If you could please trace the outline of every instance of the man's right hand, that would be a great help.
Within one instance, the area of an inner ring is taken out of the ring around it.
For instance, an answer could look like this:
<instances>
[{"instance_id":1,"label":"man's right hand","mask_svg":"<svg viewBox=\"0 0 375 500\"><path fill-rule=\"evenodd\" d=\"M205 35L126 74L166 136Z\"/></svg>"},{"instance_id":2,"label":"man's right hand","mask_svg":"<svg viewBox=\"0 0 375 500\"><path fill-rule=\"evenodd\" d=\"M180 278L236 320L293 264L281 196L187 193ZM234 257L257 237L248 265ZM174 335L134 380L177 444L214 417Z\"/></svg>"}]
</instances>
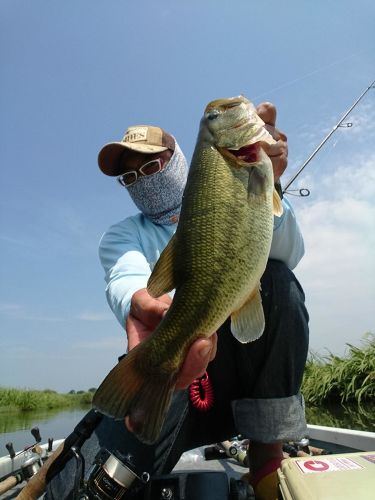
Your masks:
<instances>
[{"instance_id":1,"label":"man's right hand","mask_svg":"<svg viewBox=\"0 0 375 500\"><path fill-rule=\"evenodd\" d=\"M131 302L130 312L126 322L126 329L128 337L128 347L129 351L149 336L156 328L171 305L172 301L168 293L156 299L150 296L146 288L139 290L133 294ZM181 389L186 388L196 378L204 374L207 368L208 363L213 360L216 354L217 344L217 335L215 332L211 337L207 338L203 337L193 342L187 354L176 383L176 388Z\"/></svg>"},{"instance_id":2,"label":"man's right hand","mask_svg":"<svg viewBox=\"0 0 375 500\"><path fill-rule=\"evenodd\" d=\"M132 296L130 310L126 323L126 328L128 339L128 347L129 351L149 336L159 324L172 302L171 297L167 294L163 295L157 299L152 297L148 292L146 287L135 292Z\"/></svg>"}]
</instances>

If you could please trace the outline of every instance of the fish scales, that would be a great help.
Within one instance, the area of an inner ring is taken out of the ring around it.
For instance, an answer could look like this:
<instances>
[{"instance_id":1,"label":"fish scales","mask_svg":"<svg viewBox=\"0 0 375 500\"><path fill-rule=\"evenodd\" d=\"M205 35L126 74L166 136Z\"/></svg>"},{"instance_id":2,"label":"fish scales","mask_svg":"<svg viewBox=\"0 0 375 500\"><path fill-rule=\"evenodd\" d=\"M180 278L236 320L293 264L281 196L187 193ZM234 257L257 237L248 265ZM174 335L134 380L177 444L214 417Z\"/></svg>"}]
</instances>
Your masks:
<instances>
[{"instance_id":1,"label":"fish scales","mask_svg":"<svg viewBox=\"0 0 375 500\"><path fill-rule=\"evenodd\" d=\"M185 191L180 223L176 233L178 252L177 260L182 260L186 265L176 266L175 273L176 291L172 305L163 323L154 333L150 341L155 345L151 350L156 365L162 365L167 350L179 363L181 354L196 338L211 334L222 324L232 311L233 297L239 297L239 283L244 283L243 287L247 293L248 278L244 278L244 268L250 277L254 272L252 253L258 251L252 244L252 235L258 233L256 224L259 219L259 210L249 210L247 188L248 176L241 172L234 176L228 163L222 156L210 147L202 147L193 158L191 168L197 171L196 175L191 170L189 188ZM154 363L149 363L145 368L151 375ZM264 219L259 229L264 232ZM251 219L255 214L256 218L253 225ZM268 217L270 222L268 226L272 225L272 217ZM254 227L254 231L249 231L248 227ZM262 247L262 237L258 246ZM215 218L210 217L213 210ZM267 212L272 213L269 206ZM180 239L184 241L179 246ZM171 359L168 355L168 365Z\"/></svg>"},{"instance_id":2,"label":"fish scales","mask_svg":"<svg viewBox=\"0 0 375 500\"><path fill-rule=\"evenodd\" d=\"M173 301L162 321L151 336L136 347L111 371L95 394L94 403L100 410L117 418L129 415L134 430L141 441L152 443L157 439L169 406L177 376L190 345L198 338L211 336L231 315L233 334L243 343L260 337L264 327L264 318L259 291L259 280L264 271L270 250L273 228L273 212L281 214L281 206L273 187L273 175L271 161L259 146L261 140L272 142L250 102L243 96L215 101L208 105L202 121L183 199L179 223L176 232L157 262L148 283L149 293L156 297L175 289ZM250 164L246 160L249 148L257 160Z\"/></svg>"}]
</instances>

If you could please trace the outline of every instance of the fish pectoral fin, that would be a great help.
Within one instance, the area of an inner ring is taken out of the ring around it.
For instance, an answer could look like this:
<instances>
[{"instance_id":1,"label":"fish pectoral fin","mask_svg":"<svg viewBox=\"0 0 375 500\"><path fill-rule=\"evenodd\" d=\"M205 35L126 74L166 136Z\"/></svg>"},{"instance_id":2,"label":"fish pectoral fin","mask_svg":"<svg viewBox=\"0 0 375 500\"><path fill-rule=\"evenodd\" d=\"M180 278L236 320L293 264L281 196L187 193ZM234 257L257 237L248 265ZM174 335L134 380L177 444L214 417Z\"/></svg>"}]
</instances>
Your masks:
<instances>
[{"instance_id":1,"label":"fish pectoral fin","mask_svg":"<svg viewBox=\"0 0 375 500\"><path fill-rule=\"evenodd\" d=\"M281 199L277 191L274 188L273 195L273 214L278 217L281 217L283 213L283 208Z\"/></svg>"},{"instance_id":2,"label":"fish pectoral fin","mask_svg":"<svg viewBox=\"0 0 375 500\"><path fill-rule=\"evenodd\" d=\"M254 194L258 196L264 194L266 187L266 180L262 171L254 166L249 169L248 189L248 193Z\"/></svg>"},{"instance_id":3,"label":"fish pectoral fin","mask_svg":"<svg viewBox=\"0 0 375 500\"><path fill-rule=\"evenodd\" d=\"M126 415L132 431L143 443L153 444L158 438L168 410L174 390L177 376L176 372L164 373L160 372L158 376L148 376L139 368L145 361L140 359L147 355L147 350L139 349L140 345L130 351L110 372L96 391L93 400L93 406L103 413L116 419L123 419Z\"/></svg>"},{"instance_id":4,"label":"fish pectoral fin","mask_svg":"<svg viewBox=\"0 0 375 500\"><path fill-rule=\"evenodd\" d=\"M174 282L174 264L176 252L176 248L177 240L175 234L166 246L155 265L147 284L147 289L150 295L154 297L158 297L173 290L176 286Z\"/></svg>"},{"instance_id":5,"label":"fish pectoral fin","mask_svg":"<svg viewBox=\"0 0 375 500\"><path fill-rule=\"evenodd\" d=\"M265 321L260 291L257 289L250 297L241 308L231 314L231 330L234 337L241 343L246 343L258 339L263 333L265 325Z\"/></svg>"}]
</instances>

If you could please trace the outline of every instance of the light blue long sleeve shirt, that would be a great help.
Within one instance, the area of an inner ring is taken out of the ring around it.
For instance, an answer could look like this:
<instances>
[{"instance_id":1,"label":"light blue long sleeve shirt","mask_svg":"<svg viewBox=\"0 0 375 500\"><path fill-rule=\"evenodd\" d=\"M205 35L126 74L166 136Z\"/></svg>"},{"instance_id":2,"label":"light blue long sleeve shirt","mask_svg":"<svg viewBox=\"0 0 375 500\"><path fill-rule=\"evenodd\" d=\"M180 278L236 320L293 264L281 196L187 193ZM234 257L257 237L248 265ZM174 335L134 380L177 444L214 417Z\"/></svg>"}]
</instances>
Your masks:
<instances>
[{"instance_id":1,"label":"light blue long sleeve shirt","mask_svg":"<svg viewBox=\"0 0 375 500\"><path fill-rule=\"evenodd\" d=\"M99 256L105 272L106 290L107 301L121 325L125 328L125 320L129 312L132 295L138 290L147 286L147 282L153 268L161 253L176 230L177 224L171 225L157 225L140 213L135 216L131 216L111 226L101 239L99 247ZM304 245L303 238L290 203L284 198L282 202L284 210L282 217L274 217L274 230L270 254L270 258L284 262L290 269L294 269L304 254Z\"/></svg>"}]
</instances>

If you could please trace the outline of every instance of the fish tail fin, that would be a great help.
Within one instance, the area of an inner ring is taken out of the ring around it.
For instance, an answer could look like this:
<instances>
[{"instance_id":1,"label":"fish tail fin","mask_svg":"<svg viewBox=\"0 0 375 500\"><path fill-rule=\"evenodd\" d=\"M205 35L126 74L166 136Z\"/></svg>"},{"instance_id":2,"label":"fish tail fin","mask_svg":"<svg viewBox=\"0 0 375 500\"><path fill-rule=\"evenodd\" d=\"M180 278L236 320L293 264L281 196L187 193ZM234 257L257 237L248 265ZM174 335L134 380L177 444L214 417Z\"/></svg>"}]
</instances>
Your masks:
<instances>
[{"instance_id":1,"label":"fish tail fin","mask_svg":"<svg viewBox=\"0 0 375 500\"><path fill-rule=\"evenodd\" d=\"M116 419L121 419L127 416L128 426L143 443L153 444L158 438L167 412L169 408L176 381L176 373L152 376L146 376L139 367L145 364L141 358L147 353L139 346L135 348L113 368L96 391L93 400L93 404L99 411Z\"/></svg>"}]
</instances>

